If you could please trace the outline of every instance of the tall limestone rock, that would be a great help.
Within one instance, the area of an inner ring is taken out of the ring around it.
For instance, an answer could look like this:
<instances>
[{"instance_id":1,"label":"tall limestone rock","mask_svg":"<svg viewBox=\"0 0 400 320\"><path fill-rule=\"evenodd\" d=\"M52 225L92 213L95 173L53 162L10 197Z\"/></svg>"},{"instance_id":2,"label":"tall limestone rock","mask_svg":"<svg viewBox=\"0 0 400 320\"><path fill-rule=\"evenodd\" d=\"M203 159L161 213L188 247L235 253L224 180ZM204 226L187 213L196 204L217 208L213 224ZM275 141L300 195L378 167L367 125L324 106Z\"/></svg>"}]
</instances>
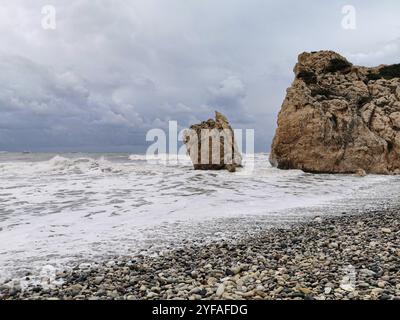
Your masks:
<instances>
[{"instance_id":1,"label":"tall limestone rock","mask_svg":"<svg viewBox=\"0 0 400 320\"><path fill-rule=\"evenodd\" d=\"M331 51L321 51L301 54L294 69L295 79L287 93L278 118L278 127L273 141L270 158L271 164L281 169L300 169L307 172L318 173L355 173L400 174L400 65L382 66L371 68L354 66L339 54Z\"/></svg>"},{"instance_id":2,"label":"tall limestone rock","mask_svg":"<svg viewBox=\"0 0 400 320\"><path fill-rule=\"evenodd\" d=\"M199 124L192 125L184 134L184 144L185 142L190 157L194 166L195 170L227 170L231 172L235 172L237 168L242 166L242 158L236 142L233 129L231 127L227 118L217 111L215 119L210 119Z\"/></svg>"}]
</instances>

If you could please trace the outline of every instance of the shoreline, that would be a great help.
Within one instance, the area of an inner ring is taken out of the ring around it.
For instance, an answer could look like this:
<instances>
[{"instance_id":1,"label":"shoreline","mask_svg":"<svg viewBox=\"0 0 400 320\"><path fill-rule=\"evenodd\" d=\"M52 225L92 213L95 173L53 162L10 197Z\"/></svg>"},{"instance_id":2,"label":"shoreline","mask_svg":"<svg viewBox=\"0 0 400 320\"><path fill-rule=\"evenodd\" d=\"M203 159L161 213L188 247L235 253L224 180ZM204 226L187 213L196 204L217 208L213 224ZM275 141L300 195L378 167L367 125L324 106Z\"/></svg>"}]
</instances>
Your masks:
<instances>
[{"instance_id":1,"label":"shoreline","mask_svg":"<svg viewBox=\"0 0 400 320\"><path fill-rule=\"evenodd\" d=\"M290 227L274 228L260 232L258 236L247 237L236 242L219 241L203 246L189 245L183 248L170 251L161 256L153 257L139 255L106 262L83 270L77 266L70 271L58 274L58 279L63 281L62 285L46 287L35 286L23 291L17 286L2 285L0 289L0 299L121 299L126 300L149 299L189 299L193 300L210 299L315 299L319 300L340 299L369 299L400 300L400 209L388 209L384 211L374 211L363 214L354 214L316 218L312 221L296 223Z\"/></svg>"}]
</instances>

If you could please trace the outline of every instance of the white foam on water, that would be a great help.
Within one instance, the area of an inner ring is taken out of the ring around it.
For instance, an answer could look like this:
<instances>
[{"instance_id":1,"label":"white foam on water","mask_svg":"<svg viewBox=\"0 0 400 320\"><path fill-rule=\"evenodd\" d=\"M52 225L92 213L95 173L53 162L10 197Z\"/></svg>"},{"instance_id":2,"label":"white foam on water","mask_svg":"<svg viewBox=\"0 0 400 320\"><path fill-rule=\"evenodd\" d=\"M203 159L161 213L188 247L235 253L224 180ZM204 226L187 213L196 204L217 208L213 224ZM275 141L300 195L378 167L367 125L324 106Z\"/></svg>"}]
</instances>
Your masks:
<instances>
[{"instance_id":1,"label":"white foam on water","mask_svg":"<svg viewBox=\"0 0 400 320\"><path fill-rule=\"evenodd\" d=\"M398 191L399 177L373 176L361 178L350 175L312 175L297 171L281 171L270 166L267 154L254 154L255 165L253 169L250 156L246 159L244 168L233 174L226 172L194 171L187 157L182 157L174 166L167 162L168 157L150 159L144 155L23 155L0 155L0 281L32 270L64 265L69 262L80 260L91 261L106 256L131 254L148 245L168 246L174 240L187 240L196 237L219 238L229 231L239 233L244 232L240 221L257 223L257 219L262 219L264 223L282 223L293 217L293 209L326 206L345 205L350 198L362 201L375 197L388 198ZM295 212L296 217L311 213L305 209Z\"/></svg>"}]
</instances>

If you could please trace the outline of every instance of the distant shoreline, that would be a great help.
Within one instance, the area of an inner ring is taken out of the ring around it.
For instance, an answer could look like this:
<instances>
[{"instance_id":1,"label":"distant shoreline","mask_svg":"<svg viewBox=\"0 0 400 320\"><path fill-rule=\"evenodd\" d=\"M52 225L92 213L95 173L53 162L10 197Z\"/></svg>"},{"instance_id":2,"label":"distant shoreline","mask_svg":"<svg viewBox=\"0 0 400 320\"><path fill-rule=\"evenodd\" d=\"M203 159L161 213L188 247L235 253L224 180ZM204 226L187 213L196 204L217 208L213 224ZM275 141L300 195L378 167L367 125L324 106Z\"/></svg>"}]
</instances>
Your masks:
<instances>
[{"instance_id":1,"label":"distant shoreline","mask_svg":"<svg viewBox=\"0 0 400 320\"><path fill-rule=\"evenodd\" d=\"M400 243L400 212L397 208L384 211L373 211L369 213L344 215L335 217L317 218L312 221L296 224L289 228L276 228L261 232L259 236L247 238L235 243L219 241L206 246L190 246L169 252L162 257L155 257L136 256L102 264L95 269L81 270L77 268L63 275L64 284L51 290L33 286L30 291L7 290L3 287L0 295L1 299L320 299L375 299L400 300L400 249L397 244Z\"/></svg>"}]
</instances>

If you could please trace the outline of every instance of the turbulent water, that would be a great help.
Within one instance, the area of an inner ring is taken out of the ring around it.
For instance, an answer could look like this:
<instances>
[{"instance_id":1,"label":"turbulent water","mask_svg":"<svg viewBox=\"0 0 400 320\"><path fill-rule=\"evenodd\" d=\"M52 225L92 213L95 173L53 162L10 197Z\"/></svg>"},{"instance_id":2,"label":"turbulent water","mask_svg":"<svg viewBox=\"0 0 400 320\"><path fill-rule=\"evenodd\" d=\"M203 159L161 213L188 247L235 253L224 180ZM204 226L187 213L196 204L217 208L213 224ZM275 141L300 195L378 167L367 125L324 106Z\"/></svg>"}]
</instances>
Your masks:
<instances>
[{"instance_id":1,"label":"turbulent water","mask_svg":"<svg viewBox=\"0 0 400 320\"><path fill-rule=\"evenodd\" d=\"M144 155L115 154L32 154L0 153L0 281L53 266L57 267L78 261L93 261L107 257L134 253L153 248L168 248L186 241L205 241L242 236L266 227L287 223L313 216L345 211L351 208L363 209L389 205L396 200L400 190L400 177L378 176L358 177L350 175L312 175L297 171L280 171L269 166L267 154L255 154L253 167L251 158L247 159L245 167L234 174L226 172L201 172L193 170L189 160L181 157L179 163L173 164L155 160L147 161Z\"/></svg>"}]
</instances>

